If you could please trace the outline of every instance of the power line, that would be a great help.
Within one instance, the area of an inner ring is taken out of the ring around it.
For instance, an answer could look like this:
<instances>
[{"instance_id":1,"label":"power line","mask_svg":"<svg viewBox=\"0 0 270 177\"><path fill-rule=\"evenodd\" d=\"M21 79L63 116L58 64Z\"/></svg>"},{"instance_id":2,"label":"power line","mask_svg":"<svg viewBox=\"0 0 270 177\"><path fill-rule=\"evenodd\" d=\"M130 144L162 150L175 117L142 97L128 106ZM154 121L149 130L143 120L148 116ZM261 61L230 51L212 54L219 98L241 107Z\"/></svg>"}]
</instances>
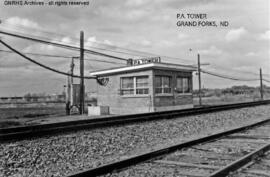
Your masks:
<instances>
[{"instance_id":1,"label":"power line","mask_svg":"<svg viewBox=\"0 0 270 177\"><path fill-rule=\"evenodd\" d=\"M222 70L229 71L238 72L239 73L250 74L258 76L259 74L258 73L243 71L241 71L229 68L224 68L226 67L219 66L215 64L213 67L216 68L218 68Z\"/></svg>"},{"instance_id":2,"label":"power line","mask_svg":"<svg viewBox=\"0 0 270 177\"><path fill-rule=\"evenodd\" d=\"M202 73L203 71L203 73L218 77L226 79L234 80L239 81L256 81L260 79L249 79L237 78L229 76L227 76L219 74L204 70L201 70Z\"/></svg>"},{"instance_id":3,"label":"power line","mask_svg":"<svg viewBox=\"0 0 270 177\"><path fill-rule=\"evenodd\" d=\"M265 79L261 79L264 81L270 83L270 81Z\"/></svg>"},{"instance_id":4,"label":"power line","mask_svg":"<svg viewBox=\"0 0 270 177\"><path fill-rule=\"evenodd\" d=\"M105 63L113 64L117 64L120 65L118 64L123 65L127 65L124 63L115 62L111 61L101 60L96 58L90 57L91 59L86 58L83 60L91 61L92 62L93 61ZM74 58L78 60L80 59L76 58Z\"/></svg>"},{"instance_id":5,"label":"power line","mask_svg":"<svg viewBox=\"0 0 270 177\"><path fill-rule=\"evenodd\" d=\"M78 47L62 44L46 41L38 39L27 37L15 34L5 32L1 31L0 32L0 33L8 35L15 37L17 37L29 40L33 40L37 42L45 43L47 44L54 45L62 47L73 48L71 49L79 50L79 48ZM243 79L235 78L227 76L223 76L218 74L212 73L208 71L201 71L203 72L207 74L208 74L219 77L233 80L248 81L254 81L254 79ZM99 55L103 56L116 57L114 56L113 56L97 52L93 51L92 52L90 49L90 53ZM126 59L121 58L121 60L125 60L126 62ZM86 51L89 51L89 50L86 49ZM118 57L117 57L118 59L120 58ZM255 80L257 80L256 78Z\"/></svg>"},{"instance_id":6,"label":"power line","mask_svg":"<svg viewBox=\"0 0 270 177\"><path fill-rule=\"evenodd\" d=\"M120 53L129 55L134 56L149 57L149 55L153 56L157 56L164 57L169 59L180 60L188 62L192 62L190 60L178 58L177 57L173 57L162 55L156 54L149 52L134 50L121 47L115 45L107 44L101 42L95 41L91 41L91 43L94 43L105 46L106 47L121 49L125 51L133 52L131 53L125 52L113 50L101 48L99 47L95 47L87 45L89 49L90 48L91 48L99 50L108 51L116 53ZM67 37L64 35L52 32L47 32L40 30L44 33L51 34L49 33L56 35L64 37ZM70 37L68 38L76 39L78 41L79 39L75 37ZM21 25L16 25L22 27L26 29L27 29L26 27ZM34 30L38 31L39 30L35 29ZM89 42L87 41L85 40L85 42ZM14 26L16 26L15 24ZM30 28L32 29L34 28Z\"/></svg>"},{"instance_id":7,"label":"power line","mask_svg":"<svg viewBox=\"0 0 270 177\"><path fill-rule=\"evenodd\" d=\"M0 28L3 28L6 30L9 30L9 32L13 32L18 34L25 35L24 33L21 33L22 29L23 28L27 29L28 31L29 29L25 28L26 27L22 25L21 24L19 28L16 27L17 25L13 25L16 26L11 28L4 27L6 26L3 27L3 25L1 25ZM32 35L28 35L31 37L36 37L48 40L51 40L51 38L45 37L43 35L43 37ZM43 32L41 33L47 33L45 32L41 31ZM29 27L30 29L30 30L33 29ZM65 37L63 34L62 37ZM40 33L39 30L38 33Z\"/></svg>"},{"instance_id":8,"label":"power line","mask_svg":"<svg viewBox=\"0 0 270 177\"><path fill-rule=\"evenodd\" d=\"M25 54L40 56L51 57L62 58L66 58L70 59L74 57L69 56L55 55L42 54L38 53L31 53L27 52L29 53L22 53ZM235 80L250 81L259 80L257 79L253 79L249 80L245 79L234 78L227 76L223 76L219 74L215 74L215 76L221 77L223 78ZM84 60L89 61L93 61L106 63L115 64L123 64L121 63L113 62L109 61L94 59L87 59L87 58ZM13 51L9 51L0 49L0 52L14 53ZM202 72L204 72L208 74L209 74L211 73L208 71L203 71L202 69ZM267 80L266 79L262 79L265 80L267 83ZM80 59L76 58L74 58L78 60ZM210 74L212 75L214 74L212 73ZM269 80L268 82L270 82Z\"/></svg>"},{"instance_id":9,"label":"power line","mask_svg":"<svg viewBox=\"0 0 270 177\"><path fill-rule=\"evenodd\" d=\"M2 23L1 28L4 24L5 27L5 25L7 26L11 26L13 28L20 30L23 28L27 30L33 30L37 32L40 32L52 35L55 35L65 37L65 35L57 33L50 31L46 31L40 28L36 28L28 26L16 24L9 24L8 22L4 22L7 20L3 20Z\"/></svg>"},{"instance_id":10,"label":"power line","mask_svg":"<svg viewBox=\"0 0 270 177\"><path fill-rule=\"evenodd\" d=\"M45 57L60 58L64 58L69 59L73 58L72 56L68 56L56 55L43 54L37 53L32 53L28 52L26 53L20 52L27 55L40 56ZM108 61L95 59L89 59L85 58L84 60L91 61L101 62L103 63L118 64L122 64L124 63L120 63ZM14 52L12 51L4 50L0 49L0 52L10 53L14 54ZM74 58L78 60L80 59L76 58Z\"/></svg>"},{"instance_id":11,"label":"power line","mask_svg":"<svg viewBox=\"0 0 270 177\"><path fill-rule=\"evenodd\" d=\"M2 25L10 26L13 28L18 29L16 30L21 30L21 28L23 28L27 30L33 30L37 32L43 32L41 33L51 34L57 36L66 37L66 35L61 34L50 31L45 31L41 29L31 27L27 27L23 25L16 24L12 24L12 25L6 22L5 21L7 20L3 21ZM115 45L107 44L100 42L96 41L92 41L90 42L95 43L103 45L109 47L113 47L125 50L139 52L139 53L143 53L145 52L133 50L121 47ZM74 37L68 37L71 38L78 40L80 39L75 37ZM0 26L2 27L4 26ZM7 28L6 26L5 28ZM86 40L85 41L86 43Z\"/></svg>"},{"instance_id":12,"label":"power line","mask_svg":"<svg viewBox=\"0 0 270 177\"><path fill-rule=\"evenodd\" d=\"M71 76L77 78L81 78L81 77L77 75L73 75L68 73L57 70L53 68L49 67L34 60L26 56L10 46L6 43L0 39L0 42L5 46L16 53L29 61L38 65L46 69L57 73L60 74L68 76ZM87 79L96 79L96 77L90 76L88 76L83 78Z\"/></svg>"},{"instance_id":13,"label":"power line","mask_svg":"<svg viewBox=\"0 0 270 177\"><path fill-rule=\"evenodd\" d=\"M85 47L91 48L99 50L108 51L112 52L117 53L125 54L133 56L142 56L147 57L149 56L137 54L125 52L111 50L103 48L90 46L89 45L85 45ZM28 36L33 38L33 37L41 39L41 37L44 41L44 39L47 40L51 40L47 37L42 37L38 36L28 35ZM25 34L17 32L18 31L11 30L13 32L20 33L18 34L24 35L25 35ZM107 45L107 47L113 47L118 48L117 46L109 45ZM58 40L54 40L56 43L56 41L62 43L64 42ZM78 40L78 38L72 37L68 37L71 38ZM99 42L91 41L91 43L97 43ZM62 37L66 37L65 35L61 35ZM85 43L89 41L85 40L84 43L85 41ZM60 35L60 34L55 33L55 34ZM102 44L104 45L106 46L106 44ZM4 28L6 29L8 28ZM11 29L8 29L9 30Z\"/></svg>"},{"instance_id":14,"label":"power line","mask_svg":"<svg viewBox=\"0 0 270 177\"><path fill-rule=\"evenodd\" d=\"M56 58L65 58L69 59L73 57L67 56L54 55L44 54L36 53L24 52L20 52L27 55L29 55L42 56ZM0 52L11 53L15 54L14 53L13 51L4 50L0 49Z\"/></svg>"},{"instance_id":15,"label":"power line","mask_svg":"<svg viewBox=\"0 0 270 177\"><path fill-rule=\"evenodd\" d=\"M59 47L71 49L76 50L80 50L80 48L79 47L71 46L73 45L62 44L54 42L47 41L43 40L30 37L22 36L23 35L13 34L8 32L0 31L0 33L14 37L20 38L33 41L41 43L44 43L49 45L53 45ZM103 56L116 59L124 61L128 60L127 59L115 56L102 53L87 49L84 49L85 52L88 52L92 54L97 55Z\"/></svg>"},{"instance_id":16,"label":"power line","mask_svg":"<svg viewBox=\"0 0 270 177\"><path fill-rule=\"evenodd\" d=\"M241 71L227 68L219 66L215 64L214 63L214 67L212 68L216 69L214 68L218 68L225 71L232 71L236 73L247 74L253 75L254 76L258 76L258 78L260 74L258 73L251 72L245 71ZM261 74L265 77L269 77L269 74Z\"/></svg>"}]
</instances>

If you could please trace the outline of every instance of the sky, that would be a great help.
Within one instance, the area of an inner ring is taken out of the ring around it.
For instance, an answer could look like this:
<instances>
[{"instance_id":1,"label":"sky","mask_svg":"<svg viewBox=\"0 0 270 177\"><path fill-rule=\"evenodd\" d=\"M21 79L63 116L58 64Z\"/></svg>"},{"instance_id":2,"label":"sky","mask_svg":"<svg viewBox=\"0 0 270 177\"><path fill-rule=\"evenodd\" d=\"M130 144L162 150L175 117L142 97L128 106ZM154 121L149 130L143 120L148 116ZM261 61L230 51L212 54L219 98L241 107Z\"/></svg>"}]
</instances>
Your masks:
<instances>
[{"instance_id":1,"label":"sky","mask_svg":"<svg viewBox=\"0 0 270 177\"><path fill-rule=\"evenodd\" d=\"M259 69L262 68L263 78L270 81L270 7L269 0L145 0L84 0L90 4L77 6L65 5L60 6L54 5L7 5L4 0L0 2L0 30L65 44L79 46L80 31L84 31L85 48L124 58L132 58L136 59L155 56L161 56L161 61L178 64L197 64L197 56L199 52L203 70L209 71L223 75L244 79L259 79ZM3 52L9 49L0 44L0 60L0 96L22 96L27 93L62 93L67 80L66 76L60 75L44 69L32 63L13 53ZM75 51L29 41L0 34L2 40L16 49L24 53L34 53L67 56L79 56L79 51ZM85 54L85 75L92 71L126 65L124 61L99 56L91 54ZM225 88L237 85L259 86L259 81L235 81L212 76L202 73L202 84L204 88ZM70 69L71 58L56 58L27 55L33 59L56 69L66 72ZM177 21L201 21L215 21L218 26L177 26ZM94 92L97 88L94 80L86 80L86 92ZM186 14L206 14L204 19L190 19ZM79 75L79 61L75 60L75 73ZM194 90L198 87L197 76L194 72ZM221 21L227 21L229 26L220 26ZM184 14L185 18L177 19L177 14ZM48 0L37 0L41 2L48 2ZM267 81L263 84L270 85Z\"/></svg>"}]
</instances>

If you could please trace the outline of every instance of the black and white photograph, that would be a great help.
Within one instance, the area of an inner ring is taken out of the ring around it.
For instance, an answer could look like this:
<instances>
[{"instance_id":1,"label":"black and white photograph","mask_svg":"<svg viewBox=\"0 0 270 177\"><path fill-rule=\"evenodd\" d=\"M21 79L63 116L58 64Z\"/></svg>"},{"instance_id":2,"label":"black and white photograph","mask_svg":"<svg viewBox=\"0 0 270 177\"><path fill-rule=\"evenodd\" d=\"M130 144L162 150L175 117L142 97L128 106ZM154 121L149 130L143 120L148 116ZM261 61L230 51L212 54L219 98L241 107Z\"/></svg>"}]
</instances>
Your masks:
<instances>
[{"instance_id":1,"label":"black and white photograph","mask_svg":"<svg viewBox=\"0 0 270 177\"><path fill-rule=\"evenodd\" d=\"M92 177L96 176L111 177L270 177L270 0L102 0L0 0L0 177Z\"/></svg>"}]
</instances>

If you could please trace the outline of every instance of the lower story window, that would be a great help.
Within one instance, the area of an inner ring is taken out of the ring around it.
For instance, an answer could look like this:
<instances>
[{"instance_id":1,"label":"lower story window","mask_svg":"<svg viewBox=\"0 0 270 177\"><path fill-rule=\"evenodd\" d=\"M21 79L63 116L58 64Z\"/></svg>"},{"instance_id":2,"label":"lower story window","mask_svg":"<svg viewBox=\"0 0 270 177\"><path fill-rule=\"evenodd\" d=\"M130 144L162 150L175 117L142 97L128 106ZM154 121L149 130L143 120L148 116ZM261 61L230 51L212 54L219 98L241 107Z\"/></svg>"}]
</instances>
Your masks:
<instances>
[{"instance_id":1,"label":"lower story window","mask_svg":"<svg viewBox=\"0 0 270 177\"><path fill-rule=\"evenodd\" d=\"M172 77L168 76L155 76L155 93L158 94L162 94L171 93L172 91L172 86L171 88L172 82L171 83Z\"/></svg>"},{"instance_id":2,"label":"lower story window","mask_svg":"<svg viewBox=\"0 0 270 177\"><path fill-rule=\"evenodd\" d=\"M121 80L121 95L142 95L149 94L148 82L148 76L137 76L133 77L122 77Z\"/></svg>"},{"instance_id":3,"label":"lower story window","mask_svg":"<svg viewBox=\"0 0 270 177\"><path fill-rule=\"evenodd\" d=\"M187 77L177 77L176 92L180 94L183 93L190 93L191 91L191 79Z\"/></svg>"},{"instance_id":4,"label":"lower story window","mask_svg":"<svg viewBox=\"0 0 270 177\"><path fill-rule=\"evenodd\" d=\"M126 78L121 78L121 95L127 95L134 94L134 84L133 77L124 77Z\"/></svg>"}]
</instances>

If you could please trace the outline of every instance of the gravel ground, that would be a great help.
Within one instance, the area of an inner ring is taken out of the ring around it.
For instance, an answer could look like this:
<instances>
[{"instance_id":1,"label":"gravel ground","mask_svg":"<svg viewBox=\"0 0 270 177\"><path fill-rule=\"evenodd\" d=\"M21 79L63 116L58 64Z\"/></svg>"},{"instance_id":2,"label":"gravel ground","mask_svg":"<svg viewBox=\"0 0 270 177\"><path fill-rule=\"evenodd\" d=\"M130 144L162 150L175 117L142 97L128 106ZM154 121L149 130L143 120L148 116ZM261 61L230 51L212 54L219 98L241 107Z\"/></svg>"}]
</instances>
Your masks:
<instances>
[{"instance_id":1,"label":"gravel ground","mask_svg":"<svg viewBox=\"0 0 270 177\"><path fill-rule=\"evenodd\" d=\"M210 174L220 169L254 151L266 144L267 144L267 140L260 139L265 142L263 144L245 141L243 138L242 141L227 141L226 142L227 138L221 139L212 142L196 145L191 148L185 148L175 152L150 160L146 162L135 165L118 172L114 172L111 174L106 174L105 177L122 177L133 176L137 177L142 176L147 177L168 176L172 177L173 176L181 177L192 176L210 176ZM244 134L247 135L254 135L254 132L256 132L258 136L265 136L265 130L259 127L257 128L251 130L253 131L248 131L237 134L232 135L231 137ZM265 174L269 174L269 166L264 166L260 164L256 164L255 170L261 171L262 170L266 171ZM184 166L186 165L177 165L177 163L185 163L197 165L204 165L208 166L207 168ZM270 124L268 124L268 125L270 129Z\"/></svg>"},{"instance_id":2,"label":"gravel ground","mask_svg":"<svg viewBox=\"0 0 270 177\"><path fill-rule=\"evenodd\" d=\"M0 144L0 176L63 176L89 168L99 166L106 163L115 161L119 159L125 158L131 155L142 153L146 151L159 148L179 142L186 141L191 138L195 138L206 135L244 125L261 120L269 118L270 112L270 105L254 107L201 115L187 117L178 119L164 120L132 124L123 126L106 128L91 130L85 130L66 134L16 142L4 143Z\"/></svg>"},{"instance_id":3,"label":"gravel ground","mask_svg":"<svg viewBox=\"0 0 270 177\"><path fill-rule=\"evenodd\" d=\"M268 151L268 152L256 159L258 160L254 161L248 165L234 173L228 176L231 177L269 177L270 175L270 151ZM256 173L251 173L254 172ZM269 132L268 133L269 135ZM259 173L261 174L258 174Z\"/></svg>"}]
</instances>

